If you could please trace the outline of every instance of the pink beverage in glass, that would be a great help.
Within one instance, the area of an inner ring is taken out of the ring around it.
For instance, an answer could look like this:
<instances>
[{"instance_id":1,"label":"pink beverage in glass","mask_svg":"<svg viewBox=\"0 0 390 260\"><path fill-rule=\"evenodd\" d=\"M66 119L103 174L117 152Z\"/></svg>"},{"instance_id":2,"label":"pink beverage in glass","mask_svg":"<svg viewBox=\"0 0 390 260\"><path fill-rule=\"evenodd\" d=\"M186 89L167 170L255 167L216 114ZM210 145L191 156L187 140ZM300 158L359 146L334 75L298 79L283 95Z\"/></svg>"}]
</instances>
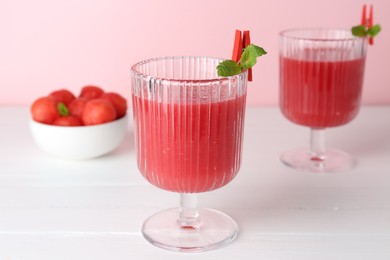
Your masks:
<instances>
[{"instance_id":1,"label":"pink beverage in glass","mask_svg":"<svg viewBox=\"0 0 390 260\"><path fill-rule=\"evenodd\" d=\"M141 172L148 181L158 187L169 191L190 193L214 190L227 184L234 178L240 166L243 123L245 107L245 94L234 99L205 103L194 103L184 104L174 103L170 105L139 97L133 96L133 103L136 104L134 113L137 121L141 122L137 136L138 164Z\"/></svg>"},{"instance_id":2,"label":"pink beverage in glass","mask_svg":"<svg viewBox=\"0 0 390 260\"><path fill-rule=\"evenodd\" d=\"M247 71L231 77L218 77L216 68L222 59L203 57L166 57L142 61L132 66L132 97L134 125L138 167L143 176L152 184L162 189L180 193L180 207L161 211L147 219L143 224L142 233L147 240L157 246L174 251L201 252L225 246L234 240L238 233L238 226L230 217L221 212L211 209L197 207L196 194L217 189L229 183L237 174L241 164L242 147L247 81Z\"/></svg>"},{"instance_id":3,"label":"pink beverage in glass","mask_svg":"<svg viewBox=\"0 0 390 260\"><path fill-rule=\"evenodd\" d=\"M350 29L329 29L308 28L287 30L280 33L280 107L284 116L294 123L311 128L310 148L304 147L285 152L281 157L281 161L292 168L319 173L329 173L351 169L355 165L355 161L349 154L337 149L325 148L325 128L345 125L356 117L359 110L362 90L367 44L367 39L353 36Z\"/></svg>"},{"instance_id":4,"label":"pink beverage in glass","mask_svg":"<svg viewBox=\"0 0 390 260\"><path fill-rule=\"evenodd\" d=\"M294 59L280 56L281 76L281 97L280 101L281 109L285 117L297 124L317 128L321 128L339 126L350 122L357 114L359 110L363 81L365 59L361 58L339 61L315 61Z\"/></svg>"}]
</instances>

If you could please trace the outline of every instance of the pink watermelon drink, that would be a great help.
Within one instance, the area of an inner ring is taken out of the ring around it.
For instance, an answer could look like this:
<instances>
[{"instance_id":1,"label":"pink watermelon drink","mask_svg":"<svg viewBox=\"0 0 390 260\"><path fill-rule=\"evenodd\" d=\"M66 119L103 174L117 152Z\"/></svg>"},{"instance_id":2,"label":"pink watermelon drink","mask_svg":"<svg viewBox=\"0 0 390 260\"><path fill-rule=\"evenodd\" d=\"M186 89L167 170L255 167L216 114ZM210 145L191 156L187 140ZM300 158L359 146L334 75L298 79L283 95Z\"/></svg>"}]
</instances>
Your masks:
<instances>
[{"instance_id":1,"label":"pink watermelon drink","mask_svg":"<svg viewBox=\"0 0 390 260\"><path fill-rule=\"evenodd\" d=\"M284 57L280 57L280 79L281 83L280 94L281 94L280 103L281 109L285 117L291 121L298 124L315 128L321 128L339 126L350 122L357 114L359 110L363 81L365 59L361 58L349 60L337 61L319 61L301 60Z\"/></svg>"},{"instance_id":2,"label":"pink watermelon drink","mask_svg":"<svg viewBox=\"0 0 390 260\"><path fill-rule=\"evenodd\" d=\"M234 178L240 168L243 127L246 95L241 95L236 98L216 102L179 104L179 103L166 104L133 96L133 104L135 104L134 117L137 127L136 133L138 156L138 165L143 176L154 185L166 190L189 193L209 191L224 186Z\"/></svg>"}]
</instances>

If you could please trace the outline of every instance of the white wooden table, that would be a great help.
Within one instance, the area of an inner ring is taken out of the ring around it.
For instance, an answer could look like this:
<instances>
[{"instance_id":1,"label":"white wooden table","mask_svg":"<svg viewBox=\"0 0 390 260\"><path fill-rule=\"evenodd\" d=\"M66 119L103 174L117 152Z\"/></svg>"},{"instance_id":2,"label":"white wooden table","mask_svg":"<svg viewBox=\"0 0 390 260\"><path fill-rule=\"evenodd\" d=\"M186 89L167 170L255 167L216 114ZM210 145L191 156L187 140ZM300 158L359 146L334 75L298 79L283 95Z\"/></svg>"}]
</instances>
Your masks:
<instances>
[{"instance_id":1,"label":"white wooden table","mask_svg":"<svg viewBox=\"0 0 390 260\"><path fill-rule=\"evenodd\" d=\"M160 190L150 185L137 170L131 124L125 142L111 154L97 159L82 161L69 161L53 158L40 151L35 145L30 135L28 124L28 107L0 107L0 260L16 260L107 259L111 260L134 259L290 259L298 260L315 259L390 260L390 107L363 107L357 118L347 126L327 130L327 143L352 153L360 163L354 170L340 174L321 176L293 171L280 163L279 155L284 150L308 144L309 130L291 123L284 119L277 108L248 108L246 117L243 165L236 179L227 186L216 191L199 195L200 206L216 208L232 216L240 226L240 236L231 245L211 252L191 254L170 252L150 245L141 235L140 228L146 218L157 211L179 205L177 194Z\"/></svg>"}]
</instances>

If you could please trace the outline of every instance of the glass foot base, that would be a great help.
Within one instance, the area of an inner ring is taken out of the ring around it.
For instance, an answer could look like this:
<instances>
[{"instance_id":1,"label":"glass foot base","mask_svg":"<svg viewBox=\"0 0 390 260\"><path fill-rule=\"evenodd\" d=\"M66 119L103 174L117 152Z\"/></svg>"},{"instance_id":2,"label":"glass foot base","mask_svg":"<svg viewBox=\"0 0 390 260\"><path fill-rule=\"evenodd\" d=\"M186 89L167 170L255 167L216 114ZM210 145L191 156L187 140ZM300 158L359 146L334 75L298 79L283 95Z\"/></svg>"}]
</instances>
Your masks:
<instances>
[{"instance_id":1,"label":"glass foot base","mask_svg":"<svg viewBox=\"0 0 390 260\"><path fill-rule=\"evenodd\" d=\"M144 222L142 229L143 236L151 243L156 246L173 251L186 252L203 252L219 248L228 245L237 237L238 231L238 226L234 220L222 212L210 209L199 209L199 221L197 227L182 227L178 224L179 212L179 208L170 209L159 212L152 216Z\"/></svg>"},{"instance_id":2,"label":"glass foot base","mask_svg":"<svg viewBox=\"0 0 390 260\"><path fill-rule=\"evenodd\" d=\"M281 161L286 165L295 169L305 171L316 173L334 173L338 172L345 171L352 169L356 164L355 160L348 154L342 151L335 149L327 149L324 158L312 157L309 148L300 148L292 150L286 152L281 155Z\"/></svg>"}]
</instances>

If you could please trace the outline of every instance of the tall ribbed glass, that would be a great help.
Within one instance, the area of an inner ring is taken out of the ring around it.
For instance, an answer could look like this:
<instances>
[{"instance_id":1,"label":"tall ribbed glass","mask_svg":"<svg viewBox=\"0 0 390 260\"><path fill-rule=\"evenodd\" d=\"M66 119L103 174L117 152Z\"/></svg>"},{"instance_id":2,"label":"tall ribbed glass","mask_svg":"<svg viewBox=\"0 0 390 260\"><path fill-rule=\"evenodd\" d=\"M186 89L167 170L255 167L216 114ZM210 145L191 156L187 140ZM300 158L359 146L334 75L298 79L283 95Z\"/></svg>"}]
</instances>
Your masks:
<instances>
[{"instance_id":1,"label":"tall ribbed glass","mask_svg":"<svg viewBox=\"0 0 390 260\"><path fill-rule=\"evenodd\" d=\"M196 193L214 190L227 184L235 177L240 167L241 162L247 79L246 72L235 76L224 78L218 77L216 67L223 60L206 57L166 57L139 62L132 67L132 98L138 166L143 176L152 184L165 190L181 193L181 208L165 211L154 216L144 224L143 233L148 240L157 246L178 251L203 251L219 247L231 242L237 234L237 227L233 220L222 213L196 208ZM207 228L211 230L211 237L207 238L208 234ZM221 226L220 223L229 223L227 227ZM215 220L212 216L215 212L218 216ZM166 232L171 228L176 231L169 230L170 238ZM166 222L161 219L168 219L168 215L172 215ZM172 216L180 219L172 220ZM161 230L155 229L156 224Z\"/></svg>"},{"instance_id":2,"label":"tall ribbed glass","mask_svg":"<svg viewBox=\"0 0 390 260\"><path fill-rule=\"evenodd\" d=\"M366 38L354 37L350 30L338 29L293 29L284 31L280 35L280 107L284 116L291 121L302 126L307 126L312 129L311 144L311 149L300 149L285 153L281 158L284 163L295 168L318 172L332 172L349 169L354 166L354 161L349 155L337 150L325 149L324 140L324 129L328 127L342 126L355 118L359 110L362 91L367 42Z\"/></svg>"}]
</instances>

